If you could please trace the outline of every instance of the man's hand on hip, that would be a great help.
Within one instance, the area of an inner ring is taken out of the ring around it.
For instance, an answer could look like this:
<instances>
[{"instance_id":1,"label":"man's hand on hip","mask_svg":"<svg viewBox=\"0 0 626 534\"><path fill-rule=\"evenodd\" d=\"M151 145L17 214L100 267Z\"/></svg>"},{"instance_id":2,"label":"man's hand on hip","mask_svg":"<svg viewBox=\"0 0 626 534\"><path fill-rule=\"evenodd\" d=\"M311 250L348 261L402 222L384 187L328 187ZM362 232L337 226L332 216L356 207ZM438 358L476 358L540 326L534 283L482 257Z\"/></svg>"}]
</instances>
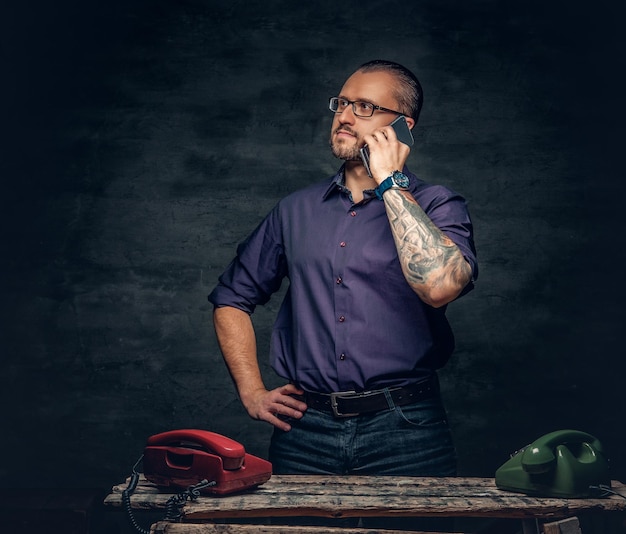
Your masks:
<instances>
[{"instance_id":1,"label":"man's hand on hip","mask_svg":"<svg viewBox=\"0 0 626 534\"><path fill-rule=\"evenodd\" d=\"M284 431L288 431L292 428L284 419L288 418L299 419L302 417L307 408L306 404L293 396L302 395L304 392L292 384L287 384L272 390L258 389L251 393L242 401L249 415L254 419L265 421Z\"/></svg>"}]
</instances>

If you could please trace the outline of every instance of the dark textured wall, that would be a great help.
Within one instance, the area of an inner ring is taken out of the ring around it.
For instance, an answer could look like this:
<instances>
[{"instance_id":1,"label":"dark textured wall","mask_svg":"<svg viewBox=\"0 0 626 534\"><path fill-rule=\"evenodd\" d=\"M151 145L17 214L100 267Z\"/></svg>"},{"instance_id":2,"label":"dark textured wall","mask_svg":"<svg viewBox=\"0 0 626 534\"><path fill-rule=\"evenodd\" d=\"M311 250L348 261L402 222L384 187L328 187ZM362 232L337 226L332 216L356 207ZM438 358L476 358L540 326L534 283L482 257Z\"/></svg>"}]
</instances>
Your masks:
<instances>
[{"instance_id":1,"label":"dark textured wall","mask_svg":"<svg viewBox=\"0 0 626 534\"><path fill-rule=\"evenodd\" d=\"M2 486L108 487L128 474L148 435L174 427L209 428L242 441L250 452L265 456L270 427L248 419L239 404L217 347L206 297L240 242L281 196L330 175L338 165L326 148L331 119L326 103L357 65L376 56L400 61L417 72L425 88L425 105L409 164L424 179L451 187L466 195L474 219L481 274L475 291L448 309L457 337L457 353L440 375L459 451L461 474L488 476L516 449L545 432L572 426L598 435L610 452L616 477L625 477L623 365L624 240L621 234L623 182L623 42L616 3L595 3L591 13L571 2L425 1L306 2L156 1L24 3L6 9L2 21L3 102L1 351L2 357L0 480ZM254 316L268 386L278 384L264 358L278 297Z\"/></svg>"}]
</instances>

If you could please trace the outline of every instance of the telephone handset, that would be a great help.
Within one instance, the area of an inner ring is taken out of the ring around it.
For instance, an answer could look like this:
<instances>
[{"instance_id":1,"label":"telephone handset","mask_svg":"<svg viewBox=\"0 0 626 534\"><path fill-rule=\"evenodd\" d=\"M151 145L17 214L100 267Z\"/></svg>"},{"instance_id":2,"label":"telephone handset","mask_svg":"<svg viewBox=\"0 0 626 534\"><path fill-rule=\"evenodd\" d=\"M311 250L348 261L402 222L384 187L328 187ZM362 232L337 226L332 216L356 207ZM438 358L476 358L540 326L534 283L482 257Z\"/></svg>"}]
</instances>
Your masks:
<instances>
[{"instance_id":1,"label":"telephone handset","mask_svg":"<svg viewBox=\"0 0 626 534\"><path fill-rule=\"evenodd\" d=\"M390 125L394 130L399 141L411 147L414 143L414 139L405 117L404 115L399 115ZM360 155L366 170L369 176L372 177L371 171L369 166L370 158L369 150L367 144L360 149Z\"/></svg>"},{"instance_id":2,"label":"telephone handset","mask_svg":"<svg viewBox=\"0 0 626 534\"><path fill-rule=\"evenodd\" d=\"M231 493L260 485L270 479L272 472L271 463L245 452L243 445L227 437L210 431L191 429L184 429L159 433L148 438L143 457L143 468L145 478L159 486L169 486L184 488L197 484L204 479L215 483L202 489L203 493L222 495Z\"/></svg>"},{"instance_id":3,"label":"telephone handset","mask_svg":"<svg viewBox=\"0 0 626 534\"><path fill-rule=\"evenodd\" d=\"M610 478L608 470L608 462L602 445L598 439L587 433L575 430L560 430L544 435L516 453L496 471L495 483L501 489L541 496L571 498L577 498L597 496L597 487L604 486L610 488Z\"/></svg>"},{"instance_id":4,"label":"telephone handset","mask_svg":"<svg viewBox=\"0 0 626 534\"><path fill-rule=\"evenodd\" d=\"M173 446L177 446L194 450L203 450L207 452L211 452L221 457L223 464L225 470L232 470L240 468L244 462L245 454L245 449L243 445L225 436L209 431L189 429L191 430L175 430L166 432L149 437L147 441L147 446L156 446L160 445Z\"/></svg>"}]
</instances>

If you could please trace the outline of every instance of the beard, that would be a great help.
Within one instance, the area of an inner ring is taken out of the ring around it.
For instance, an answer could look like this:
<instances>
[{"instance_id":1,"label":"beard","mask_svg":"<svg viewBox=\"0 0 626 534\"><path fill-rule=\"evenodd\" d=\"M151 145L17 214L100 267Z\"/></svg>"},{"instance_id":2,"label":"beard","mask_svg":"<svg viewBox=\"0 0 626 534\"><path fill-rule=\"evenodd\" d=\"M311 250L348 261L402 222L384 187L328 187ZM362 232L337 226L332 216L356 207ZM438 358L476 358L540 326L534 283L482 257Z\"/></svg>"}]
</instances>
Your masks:
<instances>
[{"instance_id":1,"label":"beard","mask_svg":"<svg viewBox=\"0 0 626 534\"><path fill-rule=\"evenodd\" d=\"M360 137L357 132L354 131L347 127L339 127L330 135L329 145L334 156L345 161L349 161L360 160ZM338 143L333 143L333 137L340 130L346 131L355 136L354 140L354 144L348 146L342 141Z\"/></svg>"}]
</instances>

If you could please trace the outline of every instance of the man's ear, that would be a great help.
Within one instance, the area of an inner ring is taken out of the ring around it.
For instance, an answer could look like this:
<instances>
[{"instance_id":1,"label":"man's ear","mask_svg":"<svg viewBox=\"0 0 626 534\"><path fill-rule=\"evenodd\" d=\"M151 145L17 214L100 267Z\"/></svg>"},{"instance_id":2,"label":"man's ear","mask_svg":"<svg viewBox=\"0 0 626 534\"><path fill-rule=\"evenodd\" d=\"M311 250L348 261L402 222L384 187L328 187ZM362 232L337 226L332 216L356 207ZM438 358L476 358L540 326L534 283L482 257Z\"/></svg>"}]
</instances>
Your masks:
<instances>
[{"instance_id":1,"label":"man's ear","mask_svg":"<svg viewBox=\"0 0 626 534\"><path fill-rule=\"evenodd\" d=\"M415 125L415 121L413 118L405 116L407 125L408 126L411 131Z\"/></svg>"}]
</instances>

